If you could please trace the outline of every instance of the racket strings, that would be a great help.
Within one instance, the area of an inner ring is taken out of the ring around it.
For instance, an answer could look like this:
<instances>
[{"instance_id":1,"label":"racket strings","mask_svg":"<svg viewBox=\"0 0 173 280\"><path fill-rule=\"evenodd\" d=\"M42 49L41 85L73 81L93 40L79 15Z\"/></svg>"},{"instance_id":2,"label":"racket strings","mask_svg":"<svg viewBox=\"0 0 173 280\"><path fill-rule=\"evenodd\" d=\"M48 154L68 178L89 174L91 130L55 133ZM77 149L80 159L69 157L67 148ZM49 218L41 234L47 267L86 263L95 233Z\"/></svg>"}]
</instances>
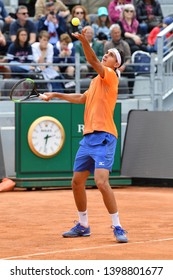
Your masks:
<instances>
[{"instance_id":1,"label":"racket strings","mask_svg":"<svg viewBox=\"0 0 173 280\"><path fill-rule=\"evenodd\" d=\"M12 98L16 100L22 100L26 98L30 95L32 94L34 88L34 84L32 82L28 81L27 82L26 80L22 82L17 85L13 90L12 94Z\"/></svg>"}]
</instances>

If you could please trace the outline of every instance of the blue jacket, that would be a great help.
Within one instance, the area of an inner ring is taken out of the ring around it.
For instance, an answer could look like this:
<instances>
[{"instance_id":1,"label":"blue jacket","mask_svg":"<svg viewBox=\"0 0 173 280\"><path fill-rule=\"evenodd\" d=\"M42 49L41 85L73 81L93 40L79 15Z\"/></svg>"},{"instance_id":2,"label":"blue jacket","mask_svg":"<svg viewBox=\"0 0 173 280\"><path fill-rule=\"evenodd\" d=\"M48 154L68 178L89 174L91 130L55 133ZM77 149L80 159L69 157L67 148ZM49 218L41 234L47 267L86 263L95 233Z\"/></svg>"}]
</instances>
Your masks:
<instances>
[{"instance_id":1,"label":"blue jacket","mask_svg":"<svg viewBox=\"0 0 173 280\"><path fill-rule=\"evenodd\" d=\"M137 20L141 23L143 21L147 21L148 17L147 15L146 4L144 0L140 0L136 5L136 14ZM161 20L163 17L163 15L160 3L156 0L152 0L154 1L151 1L152 9L152 15L157 16L155 17L160 17Z\"/></svg>"},{"instance_id":2,"label":"blue jacket","mask_svg":"<svg viewBox=\"0 0 173 280\"><path fill-rule=\"evenodd\" d=\"M58 20L58 28L57 26L56 31L59 37L62 34L67 32L66 22L64 18L58 15L56 15L56 17ZM48 30L48 26L44 24L45 21L47 17L48 16L44 16L40 18L38 24L38 33L43 30L49 31Z\"/></svg>"},{"instance_id":3,"label":"blue jacket","mask_svg":"<svg viewBox=\"0 0 173 280\"><path fill-rule=\"evenodd\" d=\"M3 20L8 16L8 14L6 10L3 2L1 0L0 2L0 19Z\"/></svg>"}]
</instances>

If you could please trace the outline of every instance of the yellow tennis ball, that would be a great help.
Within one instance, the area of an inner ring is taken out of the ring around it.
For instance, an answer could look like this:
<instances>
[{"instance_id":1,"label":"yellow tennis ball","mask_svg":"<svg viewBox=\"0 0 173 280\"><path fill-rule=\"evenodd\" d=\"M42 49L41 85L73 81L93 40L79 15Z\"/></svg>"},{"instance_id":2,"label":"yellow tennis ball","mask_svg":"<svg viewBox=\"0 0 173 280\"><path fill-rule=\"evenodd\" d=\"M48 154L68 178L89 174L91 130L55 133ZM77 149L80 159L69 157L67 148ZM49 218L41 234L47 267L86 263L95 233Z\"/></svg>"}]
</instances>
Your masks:
<instances>
[{"instance_id":1,"label":"yellow tennis ball","mask_svg":"<svg viewBox=\"0 0 173 280\"><path fill-rule=\"evenodd\" d=\"M78 26L80 24L80 20L76 17L74 17L71 22L72 22L73 27L74 26Z\"/></svg>"}]
</instances>

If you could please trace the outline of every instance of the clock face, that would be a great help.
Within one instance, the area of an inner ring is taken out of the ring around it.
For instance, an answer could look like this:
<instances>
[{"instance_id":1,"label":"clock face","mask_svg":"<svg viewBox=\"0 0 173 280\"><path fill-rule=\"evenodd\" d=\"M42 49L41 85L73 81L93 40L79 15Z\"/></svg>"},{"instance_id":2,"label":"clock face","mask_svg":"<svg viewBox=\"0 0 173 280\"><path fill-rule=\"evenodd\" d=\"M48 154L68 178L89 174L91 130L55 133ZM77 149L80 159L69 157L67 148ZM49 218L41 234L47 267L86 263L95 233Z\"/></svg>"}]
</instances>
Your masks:
<instances>
[{"instance_id":1,"label":"clock face","mask_svg":"<svg viewBox=\"0 0 173 280\"><path fill-rule=\"evenodd\" d=\"M31 125L28 132L28 142L29 146L33 153L40 157L45 158L49 158L55 156L62 148L64 143L65 137L65 133L63 127L60 122L56 119L52 117L47 116L43 116L35 120Z\"/></svg>"}]
</instances>

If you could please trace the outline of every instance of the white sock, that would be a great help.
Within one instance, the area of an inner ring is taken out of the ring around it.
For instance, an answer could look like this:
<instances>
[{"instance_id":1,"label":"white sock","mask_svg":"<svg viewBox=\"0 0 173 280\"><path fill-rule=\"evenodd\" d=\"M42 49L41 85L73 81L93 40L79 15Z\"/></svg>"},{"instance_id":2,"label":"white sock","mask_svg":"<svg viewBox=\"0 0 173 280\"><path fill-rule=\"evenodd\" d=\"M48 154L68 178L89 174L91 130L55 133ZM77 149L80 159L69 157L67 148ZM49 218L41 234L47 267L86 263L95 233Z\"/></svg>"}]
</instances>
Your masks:
<instances>
[{"instance_id":1,"label":"white sock","mask_svg":"<svg viewBox=\"0 0 173 280\"><path fill-rule=\"evenodd\" d=\"M79 219L79 223L85 227L88 227L88 215L87 210L83 212L79 211L78 212Z\"/></svg>"},{"instance_id":2,"label":"white sock","mask_svg":"<svg viewBox=\"0 0 173 280\"><path fill-rule=\"evenodd\" d=\"M117 213L111 214L110 215L112 219L112 225L115 226L121 226L119 218L119 216L118 211Z\"/></svg>"}]
</instances>

